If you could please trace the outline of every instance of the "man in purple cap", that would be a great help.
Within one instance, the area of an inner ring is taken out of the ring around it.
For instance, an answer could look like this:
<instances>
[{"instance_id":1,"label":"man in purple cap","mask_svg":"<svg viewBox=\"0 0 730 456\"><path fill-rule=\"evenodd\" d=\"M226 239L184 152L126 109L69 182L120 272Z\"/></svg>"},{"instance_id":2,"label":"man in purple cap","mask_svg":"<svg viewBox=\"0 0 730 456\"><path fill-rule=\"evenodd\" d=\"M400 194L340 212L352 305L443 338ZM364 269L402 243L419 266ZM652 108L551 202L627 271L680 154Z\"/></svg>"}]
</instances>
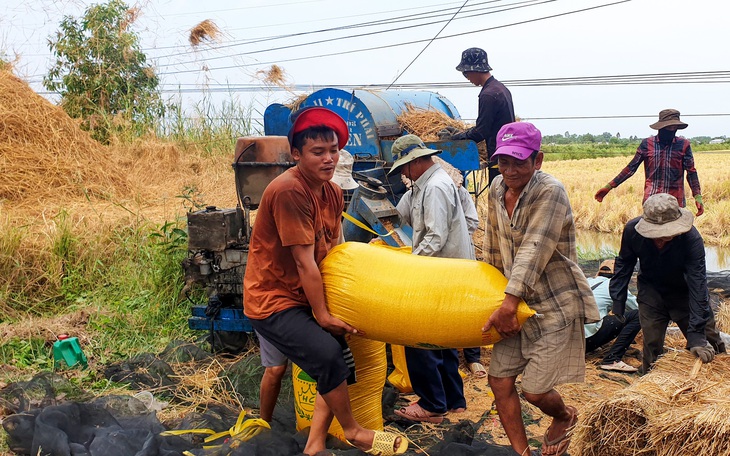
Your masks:
<instances>
[{"instance_id":1,"label":"man in purple cap","mask_svg":"<svg viewBox=\"0 0 730 456\"><path fill-rule=\"evenodd\" d=\"M649 127L658 131L657 135L644 139L639 146L633 159L613 180L597 191L595 198L599 203L613 189L632 176L643 161L645 172L645 179L643 203L652 195L662 193L668 193L675 197L681 207L686 207L683 177L686 171L686 179L691 189L697 209L697 216L704 214L704 208L698 176L694 162L690 141L682 137L676 137L677 130L687 128L688 124L680 121L680 112L675 109L664 109L659 114L659 120Z\"/></svg>"},{"instance_id":2,"label":"man in purple cap","mask_svg":"<svg viewBox=\"0 0 730 456\"><path fill-rule=\"evenodd\" d=\"M490 186L487 230L485 238L484 259L504 273L508 280L503 303L490 317L483 327L484 332L494 327L504 339L494 344L488 375L500 420L514 450L523 456L531 454L521 416L520 399L515 385L517 376L522 374L521 387L524 398L553 419L543 438L542 455L561 455L566 452L578 416L576 407L566 405L554 387L559 384L581 382L585 379L585 355L584 324L597 322L600 318L592 292L584 274L578 265L573 216L566 190L560 182L540 170L543 159L540 131L531 123L515 122L503 126L497 134L497 148L494 155L501 173ZM517 321L515 308L522 299L539 314L539 318L531 318L521 327Z\"/></svg>"},{"instance_id":3,"label":"man in purple cap","mask_svg":"<svg viewBox=\"0 0 730 456\"><path fill-rule=\"evenodd\" d=\"M377 450L379 454L400 454L406 451L408 444L406 439L391 433L368 430L359 425L353 417L347 385L354 380L354 362L343 335L360 333L347 323L331 315L326 305L323 284L318 265L330 249L342 241L341 216L344 206L342 189L331 181L340 155L348 140L348 127L344 120L334 112L320 107L309 107L295 113L289 136L291 155L297 164L274 179L263 192L251 237L247 266L244 278L244 313L249 318L254 329L284 357L292 361L317 382L317 393L311 427L304 453L310 455L324 451L328 429L334 416L338 419L349 442L364 451Z\"/></svg>"}]
</instances>

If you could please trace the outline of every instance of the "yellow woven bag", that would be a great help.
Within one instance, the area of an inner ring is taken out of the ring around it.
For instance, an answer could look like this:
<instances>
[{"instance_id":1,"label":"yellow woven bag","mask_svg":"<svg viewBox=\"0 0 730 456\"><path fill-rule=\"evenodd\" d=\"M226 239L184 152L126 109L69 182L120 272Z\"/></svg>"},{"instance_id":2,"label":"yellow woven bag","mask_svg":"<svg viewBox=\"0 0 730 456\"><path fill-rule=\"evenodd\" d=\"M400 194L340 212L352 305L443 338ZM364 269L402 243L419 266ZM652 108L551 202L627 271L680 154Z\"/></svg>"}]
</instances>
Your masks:
<instances>
[{"instance_id":1,"label":"yellow woven bag","mask_svg":"<svg viewBox=\"0 0 730 456\"><path fill-rule=\"evenodd\" d=\"M387 364L385 344L360 337L347 335L347 341L355 361L357 382L348 386L348 389L353 415L358 423L368 429L383 431L382 393L386 378ZM314 408L314 401L317 394L316 383L296 365L292 365L292 373L296 419L296 427L298 431L310 426ZM328 432L341 440L345 441L344 431L335 417Z\"/></svg>"},{"instance_id":2,"label":"yellow woven bag","mask_svg":"<svg viewBox=\"0 0 730 456\"><path fill-rule=\"evenodd\" d=\"M332 314L365 333L366 338L393 344L432 349L474 347L492 344L501 338L494 328L483 334L481 329L491 315L503 302L507 280L502 273L492 266L481 261L417 256L390 248L355 242L348 242L334 247L320 264L328 308ZM521 324L536 313L521 301L516 314Z\"/></svg>"}]
</instances>

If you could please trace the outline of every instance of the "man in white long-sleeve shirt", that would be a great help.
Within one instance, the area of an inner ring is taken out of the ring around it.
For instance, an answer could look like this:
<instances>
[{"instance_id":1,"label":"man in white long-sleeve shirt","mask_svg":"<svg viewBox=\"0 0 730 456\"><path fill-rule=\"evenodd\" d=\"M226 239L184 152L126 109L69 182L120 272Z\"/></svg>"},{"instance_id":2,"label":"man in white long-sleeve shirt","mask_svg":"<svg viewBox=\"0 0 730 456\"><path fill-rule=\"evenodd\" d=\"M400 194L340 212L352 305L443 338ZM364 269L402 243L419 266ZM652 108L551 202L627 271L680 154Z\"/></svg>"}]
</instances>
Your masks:
<instances>
[{"instance_id":1,"label":"man in white long-sleeve shirt","mask_svg":"<svg viewBox=\"0 0 730 456\"><path fill-rule=\"evenodd\" d=\"M421 139L414 135L406 135L395 141L392 147L392 153L395 161L389 173L399 172L414 183L401 199L397 207L402 220L413 227L413 239L412 254L437 257L475 259L474 252L457 187L441 166L435 163L432 156L442 151L427 148ZM467 407L463 392L463 382L458 371L459 359L456 349L428 350L406 347L405 351L408 370L414 391L419 397L419 401L395 411L396 415L413 421L422 422L441 423L447 412L461 412Z\"/></svg>"},{"instance_id":2,"label":"man in white long-sleeve shirt","mask_svg":"<svg viewBox=\"0 0 730 456\"><path fill-rule=\"evenodd\" d=\"M479 224L478 212L473 199L471 195L463 184L463 177L460 171L444 160L432 154L431 159L446 172L457 187L459 199L464 213L468 233L473 242L472 236L478 228ZM488 375L484 366L481 362L481 347L463 348L464 361L467 368L476 378L484 378ZM398 204L398 211L402 214L407 214L406 219L409 219L411 210L410 203L412 199L407 191L408 198L402 197ZM410 189L412 185L412 181L404 176L401 176L405 184ZM472 251L475 249L472 241Z\"/></svg>"}]
</instances>

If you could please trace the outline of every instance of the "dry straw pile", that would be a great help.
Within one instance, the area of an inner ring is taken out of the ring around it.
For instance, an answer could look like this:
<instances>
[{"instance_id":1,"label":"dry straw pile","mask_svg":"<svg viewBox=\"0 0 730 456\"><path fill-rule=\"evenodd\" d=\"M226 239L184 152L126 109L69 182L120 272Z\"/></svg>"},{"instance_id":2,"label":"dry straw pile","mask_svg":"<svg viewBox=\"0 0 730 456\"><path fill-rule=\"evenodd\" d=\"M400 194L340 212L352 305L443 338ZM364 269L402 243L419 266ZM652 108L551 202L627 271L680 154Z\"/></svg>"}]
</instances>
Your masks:
<instances>
[{"instance_id":1,"label":"dry straw pile","mask_svg":"<svg viewBox=\"0 0 730 456\"><path fill-rule=\"evenodd\" d=\"M727 383L725 374L730 368L730 356L720 355L710 364L702 365L694 356L683 350L671 351L660 359L651 373L641 378L629 387L616 393L611 397L586 406L574 438L574 450L584 456L599 456L648 455L652 456L687 455L730 455L730 387Z\"/></svg>"},{"instance_id":2,"label":"dry straw pile","mask_svg":"<svg viewBox=\"0 0 730 456\"><path fill-rule=\"evenodd\" d=\"M0 183L0 199L16 202L23 200L28 203L43 203L48 197L61 198L65 196L105 196L115 192L124 192L130 187L126 179L114 166L102 166L109 161L109 152L79 127L79 123L71 118L61 109L34 92L26 83L6 71L0 71L0 175L4 176Z\"/></svg>"}]
</instances>

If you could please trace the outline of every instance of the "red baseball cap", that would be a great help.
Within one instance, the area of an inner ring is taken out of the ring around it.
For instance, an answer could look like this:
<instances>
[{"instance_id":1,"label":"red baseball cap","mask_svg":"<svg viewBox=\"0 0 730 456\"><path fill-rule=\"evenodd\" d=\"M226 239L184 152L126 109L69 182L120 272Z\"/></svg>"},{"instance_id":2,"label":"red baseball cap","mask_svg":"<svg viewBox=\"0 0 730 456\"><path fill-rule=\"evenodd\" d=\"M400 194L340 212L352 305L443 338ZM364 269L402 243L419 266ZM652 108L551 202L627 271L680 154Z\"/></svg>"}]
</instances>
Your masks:
<instances>
[{"instance_id":1,"label":"red baseball cap","mask_svg":"<svg viewBox=\"0 0 730 456\"><path fill-rule=\"evenodd\" d=\"M311 127L320 126L324 126L332 129L336 133L338 141L338 149L344 149L349 139L349 130L345 121L336 113L326 108L320 107L306 107L291 113L292 125L288 133L288 139L291 146L294 135Z\"/></svg>"}]
</instances>

